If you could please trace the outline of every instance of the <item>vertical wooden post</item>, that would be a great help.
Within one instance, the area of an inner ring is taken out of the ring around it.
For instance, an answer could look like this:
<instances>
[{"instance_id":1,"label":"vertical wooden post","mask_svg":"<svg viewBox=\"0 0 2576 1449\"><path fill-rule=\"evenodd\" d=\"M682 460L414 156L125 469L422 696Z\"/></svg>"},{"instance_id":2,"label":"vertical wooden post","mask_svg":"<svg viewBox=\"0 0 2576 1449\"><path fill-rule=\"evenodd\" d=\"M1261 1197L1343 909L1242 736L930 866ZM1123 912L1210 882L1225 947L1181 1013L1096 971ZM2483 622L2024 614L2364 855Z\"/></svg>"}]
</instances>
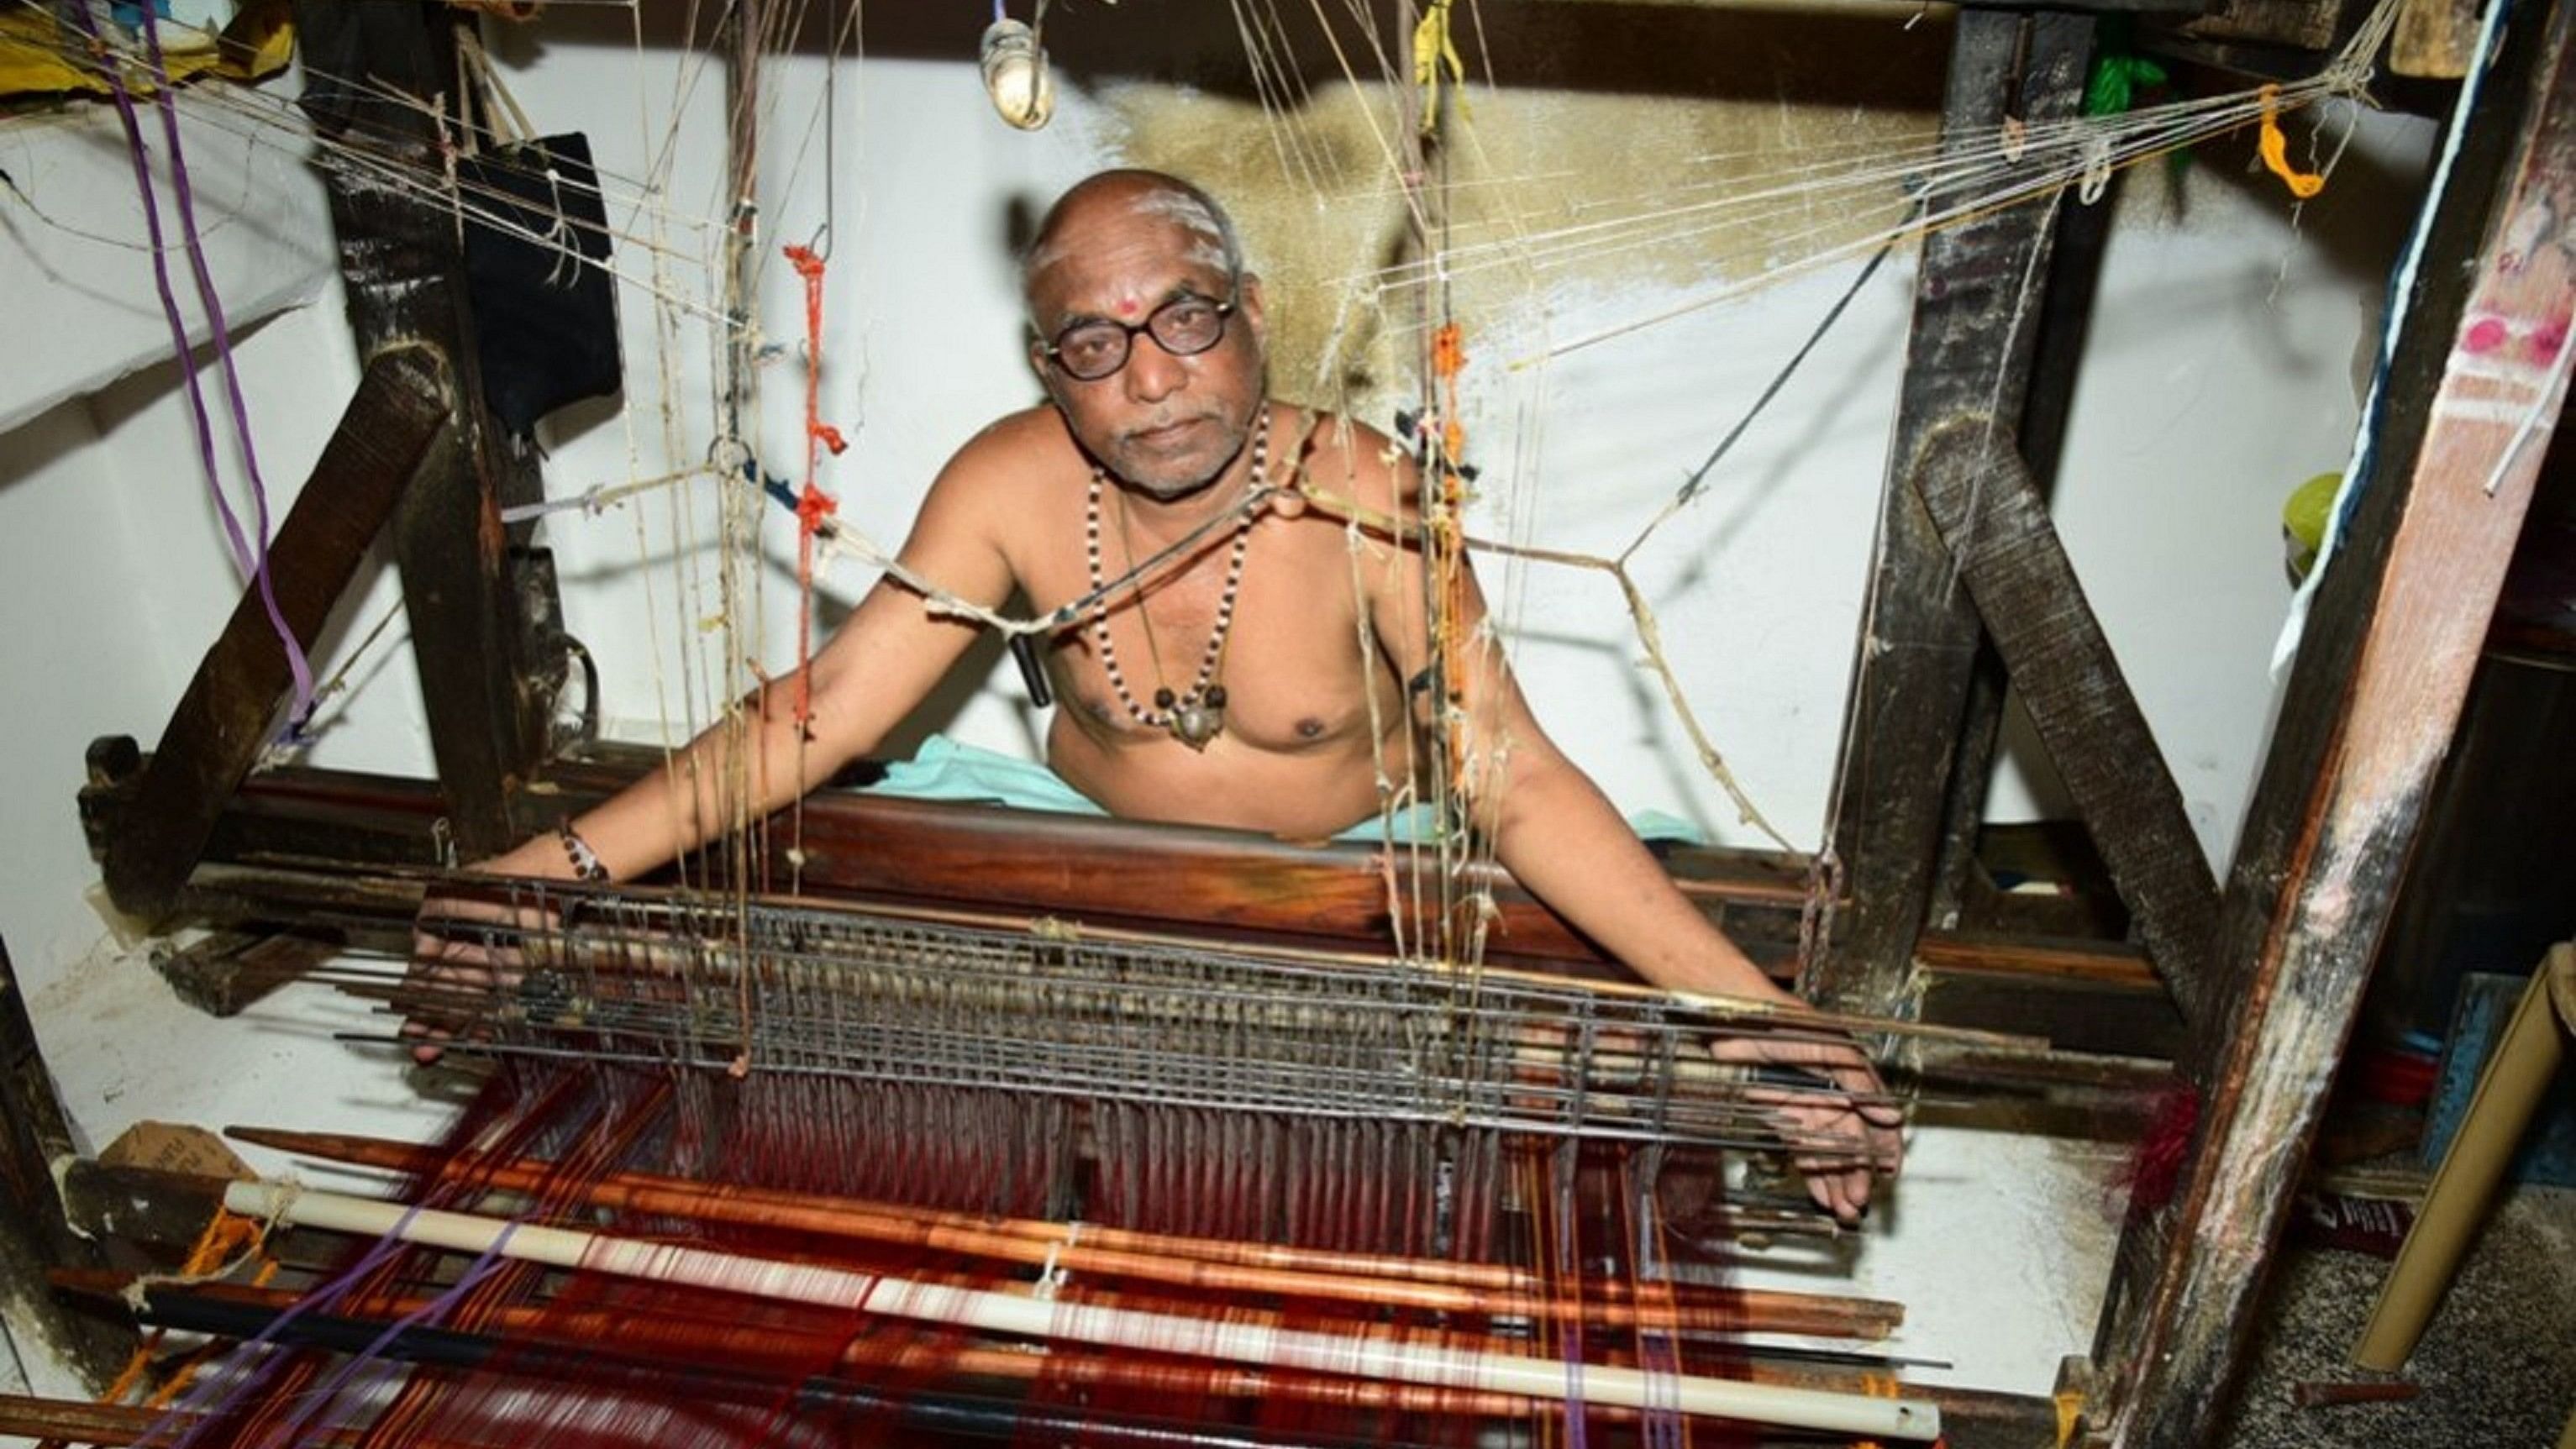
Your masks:
<instances>
[{"instance_id":1,"label":"vertical wooden post","mask_svg":"<svg viewBox=\"0 0 2576 1449\"><path fill-rule=\"evenodd\" d=\"M56 1266L106 1267L97 1245L69 1230L55 1182L53 1162L72 1153L70 1133L4 945L0 945L0 1320L23 1362L39 1352L50 1362L29 1366L33 1380L47 1382L43 1369L57 1364L94 1393L105 1386L125 1363L136 1342L133 1331L102 1317L67 1312L53 1295L45 1274Z\"/></svg>"},{"instance_id":2,"label":"vertical wooden post","mask_svg":"<svg viewBox=\"0 0 2576 1449\"><path fill-rule=\"evenodd\" d=\"M2090 202L2060 203L2035 343L2027 398L2020 418L2018 451L2044 502L2054 493L2078 376L2123 173L2114 171L2101 195ZM1935 929L1955 928L1967 897L2006 705L2008 681L2001 657L1990 647L1979 650L1948 793L1926 922Z\"/></svg>"},{"instance_id":3,"label":"vertical wooden post","mask_svg":"<svg viewBox=\"0 0 2576 1449\"><path fill-rule=\"evenodd\" d=\"M1877 558L1847 702L1830 848L1841 858L1851 906L1802 987L1812 997L1835 1006L1882 1014L1897 1004L1930 900L1949 782L1981 631L1951 558L1910 483L1921 442L1944 424L1969 414L2010 421L2022 411L2049 252L2051 204L2034 201L1935 232L1924 243L1902 395L1878 526ZM2071 116L2080 102L2094 26L2091 18L2057 13L2010 13L1964 8L1959 13L1942 117L1952 146L1984 146L2007 120L2039 122Z\"/></svg>"},{"instance_id":4,"label":"vertical wooden post","mask_svg":"<svg viewBox=\"0 0 2576 1449\"><path fill-rule=\"evenodd\" d=\"M2111 1380L2098 1422L2117 1446L2185 1446L2207 1442L2225 1405L2265 1272L2354 1017L2566 390L2567 324L2576 299L2576 74L2570 63L2570 6L2562 2L2516 12L2467 127L2410 293L2368 485L2318 592L2227 890L2217 958L2238 971L2193 1044L2190 1065L2206 1089L2197 1142L2174 1207L2132 1221L2118 1264L2099 1358Z\"/></svg>"},{"instance_id":5,"label":"vertical wooden post","mask_svg":"<svg viewBox=\"0 0 2576 1449\"><path fill-rule=\"evenodd\" d=\"M459 118L455 26L473 23L470 13L408 0L359 5L297 0L298 43L308 56L324 57L301 99L317 131L361 158L325 155L322 164L362 362L395 348L432 351L457 381L458 429L406 490L395 515L393 540L438 773L448 796L453 834L468 857L504 850L527 830L512 814L519 790L542 755L548 709L564 667L537 646L556 605L549 593L531 600L522 588L500 509L542 495L533 446L496 426L486 413L462 262L460 213L437 199L435 179L449 172L453 123Z\"/></svg>"}]
</instances>

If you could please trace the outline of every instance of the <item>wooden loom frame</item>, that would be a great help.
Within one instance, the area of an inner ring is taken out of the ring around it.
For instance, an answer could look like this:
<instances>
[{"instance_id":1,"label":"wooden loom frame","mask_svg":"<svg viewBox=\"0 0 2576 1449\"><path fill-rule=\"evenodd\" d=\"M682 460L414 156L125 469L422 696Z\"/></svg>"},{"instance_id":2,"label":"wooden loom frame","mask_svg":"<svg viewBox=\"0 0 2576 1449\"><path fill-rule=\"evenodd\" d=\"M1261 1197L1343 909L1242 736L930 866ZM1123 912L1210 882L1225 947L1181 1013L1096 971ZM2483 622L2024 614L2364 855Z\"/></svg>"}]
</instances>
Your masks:
<instances>
[{"instance_id":1,"label":"wooden loom frame","mask_svg":"<svg viewBox=\"0 0 2576 1449\"><path fill-rule=\"evenodd\" d=\"M1880 1011L1913 996L1932 1020L2045 1031L2075 1045L2169 1058L2203 1096L2202 1126L2177 1204L2131 1226L2098 1343L2088 1429L2115 1445L2187 1445L2210 1432L2245 1343L2260 1279L2344 1043L2553 419L2544 415L2493 498L2469 443L2434 422L2468 301L2497 268L2504 224L2524 197L2566 185L2575 107L2566 4L2529 0L2514 20L2435 224L2391 377L2395 400L2369 489L2321 593L2225 887L2201 863L2169 775L2135 770L2153 747L2050 528L2041 494L2063 413L2101 217L2077 208L2050 235L2038 206L2005 211L1927 242L1883 514L1873 629L1856 653L1844 735L1880 744L1844 768L1845 921L1807 986L1833 1005ZM399 920L418 883L362 876L323 890L275 861L313 853L394 866L495 850L646 767L639 759L547 760L540 721L562 673L548 568L498 511L538 494L532 461L483 420L445 214L333 182L333 208L367 374L275 545L278 597L302 635L318 633L366 540L391 520L413 620L440 786L294 771L240 787L284 675L248 602L225 629L147 766L127 743L95 749L85 806L118 903L145 916L256 920L285 901L353 919ZM1371 924L1380 885L1365 855L1108 822L1083 828L1096 870L1059 881L1007 869L1009 834L989 811L839 799L808 810L805 829L827 835L808 882L852 894L1018 882L1005 904L1167 915L1178 858L1202 915L1220 927L1331 934ZM2147 949L1981 942L1930 926L1953 904L1991 750L2001 674L1980 659L1981 614L2100 844ZM1961 11L1943 120L1954 131L2072 112L2092 39L2089 17L2021 8ZM1773 859L1710 851L1676 867L1756 950L1790 940L1802 873ZM450 20L431 6L375 7L382 76L440 77ZM1993 1396L1984 1413L1954 1418L1959 1443L2052 1443L2047 1401ZM1513 951L1576 958L1583 945L1506 888ZM1152 899L1116 895L1126 865L1159 864ZM2051 301L2025 308L2024 280L2044 275ZM390 815L352 810L357 798L403 800ZM415 117L406 145L436 146ZM887 845L898 829L927 861Z\"/></svg>"}]
</instances>

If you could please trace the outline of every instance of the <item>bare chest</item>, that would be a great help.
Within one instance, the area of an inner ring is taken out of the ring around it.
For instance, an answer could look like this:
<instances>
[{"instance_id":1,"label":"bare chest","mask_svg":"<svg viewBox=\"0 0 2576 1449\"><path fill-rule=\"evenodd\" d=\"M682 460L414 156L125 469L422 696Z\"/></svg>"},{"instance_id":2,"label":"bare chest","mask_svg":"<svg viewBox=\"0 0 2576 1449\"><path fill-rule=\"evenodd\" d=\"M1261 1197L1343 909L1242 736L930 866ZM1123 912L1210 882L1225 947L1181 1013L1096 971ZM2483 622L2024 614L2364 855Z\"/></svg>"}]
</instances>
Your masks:
<instances>
[{"instance_id":1,"label":"bare chest","mask_svg":"<svg viewBox=\"0 0 2576 1449\"><path fill-rule=\"evenodd\" d=\"M1319 750L1386 733L1397 698L1385 655L1360 627L1366 612L1336 528L1316 528L1310 521L1265 517L1244 531L1220 530L1178 563L1084 611L1078 623L1055 637L1048 661L1066 722L1104 747L1169 741L1167 719L1177 710L1221 706L1224 732L1234 744L1283 754ZM1020 574L1034 604L1051 611L1093 593L1093 573L1078 520L1069 547L1035 550ZM1153 546L1120 538L1113 524L1103 529L1098 576L1113 583Z\"/></svg>"}]
</instances>

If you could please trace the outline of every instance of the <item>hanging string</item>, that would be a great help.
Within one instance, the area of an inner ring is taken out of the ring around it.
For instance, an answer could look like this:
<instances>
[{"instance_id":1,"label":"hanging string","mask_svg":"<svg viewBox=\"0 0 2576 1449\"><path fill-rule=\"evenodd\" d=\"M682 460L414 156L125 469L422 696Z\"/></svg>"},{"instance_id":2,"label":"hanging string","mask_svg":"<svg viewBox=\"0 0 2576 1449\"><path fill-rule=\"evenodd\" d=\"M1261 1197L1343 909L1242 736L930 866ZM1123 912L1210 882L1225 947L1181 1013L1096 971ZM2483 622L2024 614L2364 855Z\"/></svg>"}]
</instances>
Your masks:
<instances>
[{"instance_id":1,"label":"hanging string","mask_svg":"<svg viewBox=\"0 0 2576 1449\"><path fill-rule=\"evenodd\" d=\"M1412 60L1414 81L1421 91L1420 135L1428 139L1437 133L1442 113L1442 87L1445 81L1453 90L1464 87L1465 69L1452 35L1450 22L1453 0L1430 0L1415 28L1412 39Z\"/></svg>"},{"instance_id":2,"label":"hanging string","mask_svg":"<svg viewBox=\"0 0 2576 1449\"><path fill-rule=\"evenodd\" d=\"M1844 158L1830 142L1810 152L1818 160L1783 186L1758 192L1744 202L1685 207L1660 207L1606 222L1588 220L1549 232L1518 229L1506 240L1480 242L1465 248L1447 244L1407 266L1419 268L1426 281L1435 265L1445 275L1460 267L1507 265L1526 271L1534 266L1560 265L1585 255L1597 256L1664 238L1704 235L1730 215L1748 210L1777 209L1775 203L1794 199L1800 205L1813 204L1817 197L1843 194L1860 185L1884 186L1908 178L1953 188L1964 178L1989 177L1997 170L1992 156L1981 159L1976 170L1927 169L1923 161L1893 152L1856 160ZM2024 138L2026 158L2065 157L2059 168L2075 176L2094 171L2106 151L2124 160L2187 143L2183 137L2243 123L2245 99L2239 96L2138 112L2114 133L2095 129L2077 142L2067 133L2033 125ZM1299 68L1288 60L1285 32L1278 27L1275 7L1253 0L1236 0L1236 14L1247 33L1259 40L1268 63L1255 68L1272 79L1265 87L1265 111L1305 103L1308 87ZM820 501L809 505L802 490L790 500L799 515L800 586L808 572L802 560L816 545L830 543L834 552L880 560L885 553L848 530L830 525L830 500L816 493ZM669 304L716 320L719 328L750 327L748 311L730 314L678 289L625 278ZM2276 110L2304 104L2333 86L2350 83L2353 68L2339 59L2337 68L2315 82L2297 83L2277 95ZM1423 17L1440 23L1436 38L1453 63L1445 70L1434 68L1435 77L1445 75L1454 86L1463 81L1463 66L1454 64L1454 37L1449 34L1449 4L1443 0ZM1991 184L1953 214L1931 214L1921 219L1922 228L1947 224L1974 214L1967 206L1995 204ZM669 165L669 134L660 160L640 183L639 209L660 195L662 171ZM932 589L923 591L931 607L942 612L985 613ZM1406 59L1418 60L1423 53L1418 47L1412 57L1378 55L1386 80L1400 83ZM1338 181L1339 170L1329 162L1307 159L1302 163L1317 180L1330 184ZM777 6L765 7L766 28L777 28L792 11ZM388 183L408 188L435 183L403 173L390 178ZM1901 234L1911 234L1911 228L1868 239L1881 252ZM1443 432L1462 421L1457 407L1444 407ZM726 611L690 610L697 619L730 619ZM704 70L705 56L692 55L689 84ZM1395 275L1393 269L1362 281L1360 292ZM289 121L272 116L259 121L262 126L288 130ZM1047 626L1042 620L1006 621L1029 631ZM231 97L189 99L191 105L228 104ZM1369 181L1352 191L1361 195L1393 181ZM1717 182L1696 183L1685 178L1673 194L1686 194L1693 185L1710 186ZM1712 176L1726 169L1714 158L1697 158L1709 163ZM678 213L652 206L653 217L678 217ZM829 237L827 232L818 234L815 249L819 256ZM734 472L731 459L714 471L721 475ZM250 115L254 106L244 103L232 113ZM1283 143L1283 152L1295 160L1300 154ZM670 130L676 135L679 121L675 107ZM1848 252L1855 260L1864 252L1852 248ZM824 147L827 157L831 138L828 130ZM654 251L657 267L664 251ZM1846 252L1818 253L1835 257ZM1433 338L1432 352L1441 350Z\"/></svg>"},{"instance_id":3,"label":"hanging string","mask_svg":"<svg viewBox=\"0 0 2576 1449\"><path fill-rule=\"evenodd\" d=\"M288 660L294 691L285 733L291 738L301 730L314 704L310 663L276 601L268 565L269 520L265 490L225 316L203 251L168 73L150 6L144 6L144 29L183 242L228 392L236 441L248 471L255 508L256 543L248 536L222 485L209 405L200 382L166 258L168 250L139 117L119 60L111 54L87 0L76 0L70 8L75 23L91 41L91 57L107 85L125 133L146 226L155 281L196 436L201 471L222 526L238 575L255 592Z\"/></svg>"}]
</instances>

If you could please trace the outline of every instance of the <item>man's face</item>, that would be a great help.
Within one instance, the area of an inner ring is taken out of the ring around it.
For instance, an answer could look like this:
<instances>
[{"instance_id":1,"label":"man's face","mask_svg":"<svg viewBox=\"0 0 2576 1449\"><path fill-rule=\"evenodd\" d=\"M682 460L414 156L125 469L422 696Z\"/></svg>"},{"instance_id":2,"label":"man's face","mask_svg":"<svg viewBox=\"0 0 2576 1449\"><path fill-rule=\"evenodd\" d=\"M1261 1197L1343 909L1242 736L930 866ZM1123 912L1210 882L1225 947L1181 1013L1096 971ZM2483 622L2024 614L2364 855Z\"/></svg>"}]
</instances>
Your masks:
<instances>
[{"instance_id":1,"label":"man's face","mask_svg":"<svg viewBox=\"0 0 2576 1449\"><path fill-rule=\"evenodd\" d=\"M1151 497L1168 501L1185 497L1214 481L1242 450L1263 391L1262 311L1257 278L1228 276L1221 240L1149 198L1109 200L1063 225L1029 279L1030 314L1041 339L1052 341L1077 324L1104 321L1140 328L1156 310L1183 296L1236 304L1220 340L1205 352L1176 357L1145 332L1132 337L1124 367L1096 381L1077 380L1045 356L1043 340L1035 350L1035 363L1079 443L1120 479Z\"/></svg>"}]
</instances>

